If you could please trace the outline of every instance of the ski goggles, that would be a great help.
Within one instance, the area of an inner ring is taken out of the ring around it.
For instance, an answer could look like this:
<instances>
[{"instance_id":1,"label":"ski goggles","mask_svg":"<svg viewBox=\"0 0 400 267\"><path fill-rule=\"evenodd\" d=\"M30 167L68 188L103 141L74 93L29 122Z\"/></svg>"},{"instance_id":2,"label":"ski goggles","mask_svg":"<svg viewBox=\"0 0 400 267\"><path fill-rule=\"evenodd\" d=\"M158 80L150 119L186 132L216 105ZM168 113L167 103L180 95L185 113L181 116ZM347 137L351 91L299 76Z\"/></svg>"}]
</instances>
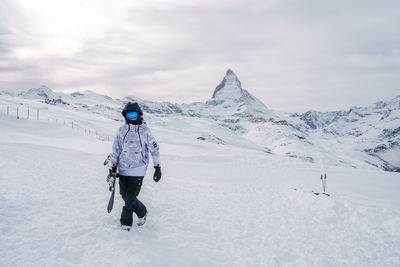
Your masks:
<instances>
[{"instance_id":1,"label":"ski goggles","mask_svg":"<svg viewBox=\"0 0 400 267\"><path fill-rule=\"evenodd\" d=\"M127 113L126 114L126 118L130 120L134 120L138 118L139 117L139 113L137 112L129 112Z\"/></svg>"}]
</instances>

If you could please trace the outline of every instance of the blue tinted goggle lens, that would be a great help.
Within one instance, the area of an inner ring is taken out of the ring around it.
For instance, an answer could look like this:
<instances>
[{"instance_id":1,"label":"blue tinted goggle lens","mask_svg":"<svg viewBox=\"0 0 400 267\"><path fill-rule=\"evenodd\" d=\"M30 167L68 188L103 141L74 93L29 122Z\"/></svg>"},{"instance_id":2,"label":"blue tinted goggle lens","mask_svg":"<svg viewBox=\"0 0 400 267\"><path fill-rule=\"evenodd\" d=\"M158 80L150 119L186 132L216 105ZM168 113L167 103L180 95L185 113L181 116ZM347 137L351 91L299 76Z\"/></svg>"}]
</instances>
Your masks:
<instances>
[{"instance_id":1,"label":"blue tinted goggle lens","mask_svg":"<svg viewBox=\"0 0 400 267\"><path fill-rule=\"evenodd\" d=\"M128 119L137 119L139 117L139 113L137 112L128 112L130 113L126 113L127 120Z\"/></svg>"}]
</instances>

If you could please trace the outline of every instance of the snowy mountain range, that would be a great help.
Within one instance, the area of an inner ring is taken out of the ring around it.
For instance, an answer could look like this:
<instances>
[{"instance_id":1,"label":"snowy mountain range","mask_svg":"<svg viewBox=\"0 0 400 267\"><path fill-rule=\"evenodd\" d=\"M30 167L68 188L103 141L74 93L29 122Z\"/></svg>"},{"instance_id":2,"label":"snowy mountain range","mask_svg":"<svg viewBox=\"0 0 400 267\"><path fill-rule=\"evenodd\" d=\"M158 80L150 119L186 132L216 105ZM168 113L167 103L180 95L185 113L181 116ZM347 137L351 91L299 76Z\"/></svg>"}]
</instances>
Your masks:
<instances>
[{"instance_id":1,"label":"snowy mountain range","mask_svg":"<svg viewBox=\"0 0 400 267\"><path fill-rule=\"evenodd\" d=\"M75 92L71 94L56 92L45 86L34 88L15 94L5 91L0 92L0 97L5 105L9 101L26 105L38 102L64 109L82 112L94 113L115 121L122 121L120 113L124 105L128 102L138 102L148 118L165 118L165 126L175 130L173 124L175 119L195 119L201 121L198 126L192 125L190 131L195 139L219 144L251 148L272 155L276 154L305 161L323 168L328 165L343 166L350 166L356 168L378 168L388 171L400 172L400 95L388 101L381 101L367 107L354 107L346 111L319 112L311 110L304 113L290 113L270 110L267 106L246 90L242 88L241 82L233 71L229 69L221 82L215 89L210 99L204 103L200 102L179 105L167 102L154 102L144 100L131 96L120 99L114 99L91 91Z\"/></svg>"}]
</instances>

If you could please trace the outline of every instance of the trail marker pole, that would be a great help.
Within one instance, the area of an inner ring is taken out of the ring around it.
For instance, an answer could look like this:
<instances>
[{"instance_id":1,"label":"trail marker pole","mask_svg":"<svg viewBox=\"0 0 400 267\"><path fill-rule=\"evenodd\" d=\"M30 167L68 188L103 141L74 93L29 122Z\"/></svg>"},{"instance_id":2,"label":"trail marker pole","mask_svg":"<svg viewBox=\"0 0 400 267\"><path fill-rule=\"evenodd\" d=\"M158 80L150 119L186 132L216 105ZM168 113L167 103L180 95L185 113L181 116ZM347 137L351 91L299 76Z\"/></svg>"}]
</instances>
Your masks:
<instances>
[{"instance_id":1,"label":"trail marker pole","mask_svg":"<svg viewBox=\"0 0 400 267\"><path fill-rule=\"evenodd\" d=\"M322 194L329 196L331 195L329 194L327 194L326 191L326 183L327 177L326 172L323 176L321 173L321 180L323 189L323 193Z\"/></svg>"}]
</instances>

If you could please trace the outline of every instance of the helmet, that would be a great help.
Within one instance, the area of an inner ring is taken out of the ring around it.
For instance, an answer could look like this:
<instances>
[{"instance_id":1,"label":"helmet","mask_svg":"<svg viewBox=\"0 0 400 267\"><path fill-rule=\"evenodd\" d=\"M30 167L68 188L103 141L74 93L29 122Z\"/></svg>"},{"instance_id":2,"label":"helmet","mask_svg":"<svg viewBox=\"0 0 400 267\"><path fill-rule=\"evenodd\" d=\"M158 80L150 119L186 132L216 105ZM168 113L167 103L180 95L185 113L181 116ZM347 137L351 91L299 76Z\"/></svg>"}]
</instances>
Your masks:
<instances>
[{"instance_id":1,"label":"helmet","mask_svg":"<svg viewBox=\"0 0 400 267\"><path fill-rule=\"evenodd\" d=\"M134 103L128 102L125 106L122 112L122 114L125 120L128 124L141 124L142 120L142 117L143 113L138 103ZM136 112L140 115L139 116L136 120L129 120L126 116L127 113L131 113L129 112Z\"/></svg>"}]
</instances>

